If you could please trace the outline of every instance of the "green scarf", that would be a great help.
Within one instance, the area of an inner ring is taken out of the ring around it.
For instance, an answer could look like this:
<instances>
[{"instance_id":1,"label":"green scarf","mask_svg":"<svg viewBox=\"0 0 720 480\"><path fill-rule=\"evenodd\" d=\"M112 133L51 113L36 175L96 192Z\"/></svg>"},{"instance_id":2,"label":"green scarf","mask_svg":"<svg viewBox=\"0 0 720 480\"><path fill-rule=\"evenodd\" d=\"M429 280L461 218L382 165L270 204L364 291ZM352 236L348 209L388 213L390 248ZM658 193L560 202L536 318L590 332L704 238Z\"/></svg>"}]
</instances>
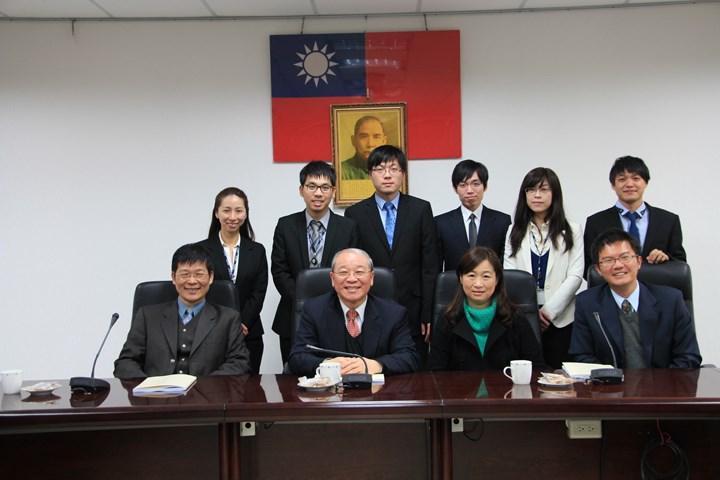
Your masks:
<instances>
[{"instance_id":1,"label":"green scarf","mask_svg":"<svg viewBox=\"0 0 720 480\"><path fill-rule=\"evenodd\" d=\"M497 301L494 297L491 303L488 307L481 309L476 309L469 306L466 299L464 302L464 309L465 315L475 337L481 352L484 355L485 348L491 323L495 315L497 306Z\"/></svg>"}]
</instances>

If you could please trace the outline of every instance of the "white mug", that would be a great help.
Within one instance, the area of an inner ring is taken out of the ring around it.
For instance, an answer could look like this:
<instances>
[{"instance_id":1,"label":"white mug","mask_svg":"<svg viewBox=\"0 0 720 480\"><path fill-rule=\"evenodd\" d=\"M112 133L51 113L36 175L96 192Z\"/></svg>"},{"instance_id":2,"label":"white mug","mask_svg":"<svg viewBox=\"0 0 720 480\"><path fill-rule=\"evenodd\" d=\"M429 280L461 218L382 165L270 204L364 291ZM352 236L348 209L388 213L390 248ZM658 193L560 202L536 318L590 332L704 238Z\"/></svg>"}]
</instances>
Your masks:
<instances>
[{"instance_id":1,"label":"white mug","mask_svg":"<svg viewBox=\"0 0 720 480\"><path fill-rule=\"evenodd\" d=\"M0 382L2 385L3 394L19 394L21 390L23 379L23 374L22 370L7 370L0 372Z\"/></svg>"},{"instance_id":2,"label":"white mug","mask_svg":"<svg viewBox=\"0 0 720 480\"><path fill-rule=\"evenodd\" d=\"M316 370L316 377L329 378L335 384L341 382L341 366L339 362L322 362Z\"/></svg>"},{"instance_id":3,"label":"white mug","mask_svg":"<svg viewBox=\"0 0 720 480\"><path fill-rule=\"evenodd\" d=\"M532 372L532 362L528 360L512 360L509 366L504 368L503 371L504 375L512 380L515 385L526 385L530 384ZM511 369L511 374L506 373Z\"/></svg>"}]
</instances>

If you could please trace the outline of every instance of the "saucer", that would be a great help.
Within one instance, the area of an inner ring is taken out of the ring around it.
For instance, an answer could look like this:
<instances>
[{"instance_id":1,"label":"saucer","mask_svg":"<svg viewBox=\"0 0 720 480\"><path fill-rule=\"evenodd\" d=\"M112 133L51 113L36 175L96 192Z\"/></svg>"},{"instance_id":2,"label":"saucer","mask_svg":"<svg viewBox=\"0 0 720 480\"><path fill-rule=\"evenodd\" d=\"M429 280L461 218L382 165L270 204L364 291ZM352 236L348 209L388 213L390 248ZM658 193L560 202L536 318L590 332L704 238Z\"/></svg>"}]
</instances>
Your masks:
<instances>
[{"instance_id":1,"label":"saucer","mask_svg":"<svg viewBox=\"0 0 720 480\"><path fill-rule=\"evenodd\" d=\"M21 388L21 390L27 392L31 395L50 395L55 390L63 386L57 383L51 382L41 382L30 386L26 386Z\"/></svg>"}]
</instances>

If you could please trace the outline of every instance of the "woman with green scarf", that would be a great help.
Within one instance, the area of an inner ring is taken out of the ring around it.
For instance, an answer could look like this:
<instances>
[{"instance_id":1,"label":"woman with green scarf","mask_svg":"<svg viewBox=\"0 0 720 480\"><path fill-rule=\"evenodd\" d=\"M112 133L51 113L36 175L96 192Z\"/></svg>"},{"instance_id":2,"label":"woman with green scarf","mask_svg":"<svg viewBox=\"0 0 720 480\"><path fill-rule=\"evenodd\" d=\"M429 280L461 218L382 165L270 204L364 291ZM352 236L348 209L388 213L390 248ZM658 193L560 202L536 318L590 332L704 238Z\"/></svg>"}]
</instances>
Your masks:
<instances>
[{"instance_id":1,"label":"woman with green scarf","mask_svg":"<svg viewBox=\"0 0 720 480\"><path fill-rule=\"evenodd\" d=\"M501 262L494 251L486 247L474 247L464 254L456 269L459 283L456 293L444 313L444 318L434 328L428 362L428 370L501 370L513 360L523 359L532 361L534 369L545 367L541 348L533 331L520 308L511 302L505 289Z\"/></svg>"}]
</instances>

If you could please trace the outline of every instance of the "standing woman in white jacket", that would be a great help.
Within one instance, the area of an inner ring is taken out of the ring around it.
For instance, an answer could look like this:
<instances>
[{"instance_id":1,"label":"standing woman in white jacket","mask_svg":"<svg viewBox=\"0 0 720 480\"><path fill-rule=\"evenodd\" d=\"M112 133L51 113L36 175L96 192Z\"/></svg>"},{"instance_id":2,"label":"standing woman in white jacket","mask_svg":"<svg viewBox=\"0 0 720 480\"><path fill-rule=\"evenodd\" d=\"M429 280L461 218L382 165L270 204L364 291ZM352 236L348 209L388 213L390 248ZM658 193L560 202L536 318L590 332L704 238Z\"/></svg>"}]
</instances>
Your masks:
<instances>
[{"instance_id":1,"label":"standing woman in white jacket","mask_svg":"<svg viewBox=\"0 0 720 480\"><path fill-rule=\"evenodd\" d=\"M569 361L568 351L572 332L575 297L583 281L583 234L579 224L568 221L565 216L560 181L553 170L539 167L532 170L525 176L520 189L513 222L506 237L504 268L524 270L534 275L538 296L539 314L543 336L543 352L546 363L554 368L560 368L563 361Z\"/></svg>"}]
</instances>

